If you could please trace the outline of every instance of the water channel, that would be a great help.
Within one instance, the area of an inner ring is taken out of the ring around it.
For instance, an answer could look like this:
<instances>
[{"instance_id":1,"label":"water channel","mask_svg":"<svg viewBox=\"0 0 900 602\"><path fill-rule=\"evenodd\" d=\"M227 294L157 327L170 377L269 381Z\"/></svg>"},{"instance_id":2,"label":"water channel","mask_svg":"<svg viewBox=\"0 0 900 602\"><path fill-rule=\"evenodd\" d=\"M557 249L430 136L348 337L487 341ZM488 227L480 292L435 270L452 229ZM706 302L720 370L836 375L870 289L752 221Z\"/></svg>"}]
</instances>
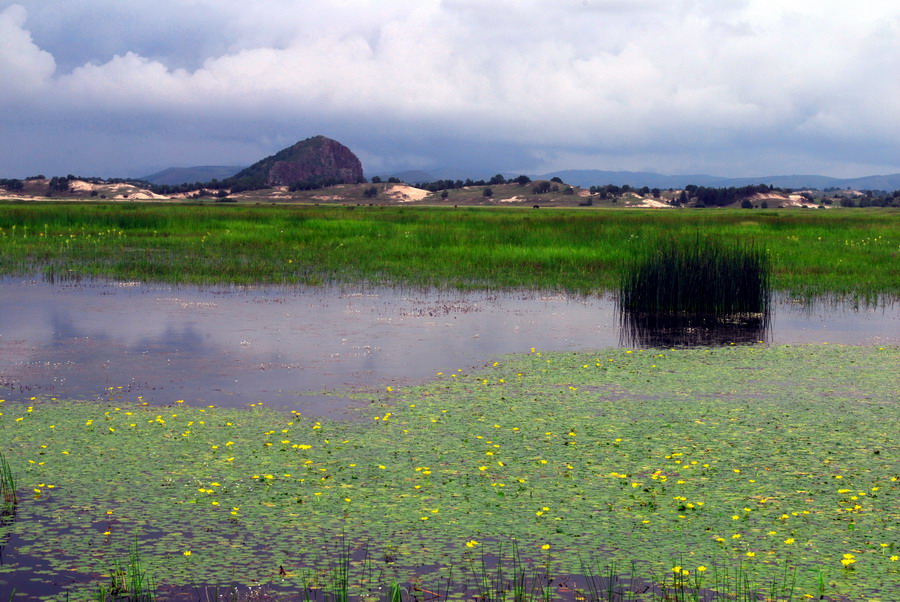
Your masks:
<instances>
[{"instance_id":1,"label":"water channel","mask_svg":"<svg viewBox=\"0 0 900 602\"><path fill-rule=\"evenodd\" d=\"M181 400L193 405L243 406L259 402L312 415L340 417L348 401L324 393L376 389L424 380L440 371L477 369L501 354L528 352L532 347L545 351L585 350L625 345L613 299L524 292L468 292L381 288L180 287L113 282L55 284L35 279L0 279L0 397L12 402L38 397L82 399L114 398L162 405ZM735 333L735 340L759 337L769 344L824 342L843 344L898 344L900 340L900 303L863 307L831 303L805 304L779 298L763 331ZM726 345L731 334L726 332L718 340Z\"/></svg>"}]
</instances>

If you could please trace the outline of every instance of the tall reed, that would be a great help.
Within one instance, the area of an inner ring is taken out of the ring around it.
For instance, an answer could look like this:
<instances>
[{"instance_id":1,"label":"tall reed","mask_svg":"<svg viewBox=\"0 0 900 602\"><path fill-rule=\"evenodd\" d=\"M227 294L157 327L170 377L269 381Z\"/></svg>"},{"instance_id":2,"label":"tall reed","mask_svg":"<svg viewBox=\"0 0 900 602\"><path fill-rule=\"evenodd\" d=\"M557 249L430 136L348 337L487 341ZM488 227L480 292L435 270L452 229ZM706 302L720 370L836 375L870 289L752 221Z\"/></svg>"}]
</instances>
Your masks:
<instances>
[{"instance_id":1,"label":"tall reed","mask_svg":"<svg viewBox=\"0 0 900 602\"><path fill-rule=\"evenodd\" d=\"M103 585L99 586L94 597L98 602L152 602L155 598L155 587L141 559L136 538L129 550L128 561L124 564L116 561L110 575L110 582L108 586Z\"/></svg>"},{"instance_id":2,"label":"tall reed","mask_svg":"<svg viewBox=\"0 0 900 602\"><path fill-rule=\"evenodd\" d=\"M767 314L770 306L770 263L765 251L752 244L738 241L727 243L697 236L692 239L672 239L661 242L644 257L638 259L628 266L622 279L619 292L619 303L622 311L652 314L731 316L736 315Z\"/></svg>"},{"instance_id":3,"label":"tall reed","mask_svg":"<svg viewBox=\"0 0 900 602\"><path fill-rule=\"evenodd\" d=\"M15 475L4 456L0 451L0 497L2 497L4 505L14 505L18 503L16 481Z\"/></svg>"}]
</instances>

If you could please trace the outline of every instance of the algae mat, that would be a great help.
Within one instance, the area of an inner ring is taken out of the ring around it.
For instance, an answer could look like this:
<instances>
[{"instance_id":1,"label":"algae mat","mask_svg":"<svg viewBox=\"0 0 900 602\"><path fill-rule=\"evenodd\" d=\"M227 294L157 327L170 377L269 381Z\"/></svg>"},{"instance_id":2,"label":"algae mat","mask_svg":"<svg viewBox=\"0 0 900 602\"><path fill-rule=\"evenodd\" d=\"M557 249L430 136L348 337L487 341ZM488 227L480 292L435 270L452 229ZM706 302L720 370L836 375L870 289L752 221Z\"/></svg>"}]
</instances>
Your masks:
<instances>
[{"instance_id":1,"label":"algae mat","mask_svg":"<svg viewBox=\"0 0 900 602\"><path fill-rule=\"evenodd\" d=\"M900 525L898 347L823 346L733 347L709 350L609 350L573 353L533 353L506 357L475 375L451 369L425 385L391 390L360 399L359 421L336 423L256 407L226 409L177 403L162 407L33 399L32 405L0 404L0 447L18 478L19 502L0 533L0 546L13 535L17 553L0 568L0 583L58 582L61 575L75 575L85 583L69 588L73 600L95 588L137 538L143 562L158 584L269 584L290 591L325 579L342 533L351 547L351 591L370 579L439 580L449 566L464 574L467 560L489 558L515 543L522 563L558 574L580 574L585 557L629 567L648 580L670 576L673 564L696 575L697 567L739 568L761 587L789 573L797 582L780 595L896 600Z\"/></svg>"}]
</instances>

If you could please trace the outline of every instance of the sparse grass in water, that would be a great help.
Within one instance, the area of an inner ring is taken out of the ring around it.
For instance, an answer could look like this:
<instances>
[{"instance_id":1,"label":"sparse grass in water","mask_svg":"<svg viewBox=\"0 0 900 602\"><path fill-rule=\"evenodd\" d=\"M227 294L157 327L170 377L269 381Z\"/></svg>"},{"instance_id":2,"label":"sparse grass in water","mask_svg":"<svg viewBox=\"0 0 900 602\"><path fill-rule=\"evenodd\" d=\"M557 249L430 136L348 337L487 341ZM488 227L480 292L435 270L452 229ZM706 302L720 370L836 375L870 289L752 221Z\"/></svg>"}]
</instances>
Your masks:
<instances>
[{"instance_id":1,"label":"sparse grass in water","mask_svg":"<svg viewBox=\"0 0 900 602\"><path fill-rule=\"evenodd\" d=\"M18 502L17 487L15 474L11 468L2 451L0 451L0 497L2 497L4 508L15 506Z\"/></svg>"},{"instance_id":2,"label":"sparse grass in water","mask_svg":"<svg viewBox=\"0 0 900 602\"><path fill-rule=\"evenodd\" d=\"M155 587L146 569L142 563L137 540L135 540L129 550L128 559L124 564L116 560L110 574L110 583L106 585L99 585L94 597L97 602L152 602L155 598Z\"/></svg>"}]
</instances>

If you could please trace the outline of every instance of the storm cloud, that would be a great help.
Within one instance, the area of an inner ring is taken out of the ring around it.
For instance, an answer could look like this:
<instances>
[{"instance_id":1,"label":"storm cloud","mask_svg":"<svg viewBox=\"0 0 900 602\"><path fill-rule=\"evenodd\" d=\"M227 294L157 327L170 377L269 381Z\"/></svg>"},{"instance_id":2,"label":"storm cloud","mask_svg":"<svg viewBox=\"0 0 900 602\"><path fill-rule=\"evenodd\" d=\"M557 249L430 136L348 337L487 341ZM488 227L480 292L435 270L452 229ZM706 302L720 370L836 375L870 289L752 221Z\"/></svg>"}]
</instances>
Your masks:
<instances>
[{"instance_id":1,"label":"storm cloud","mask_svg":"<svg viewBox=\"0 0 900 602\"><path fill-rule=\"evenodd\" d=\"M457 166L477 173L502 171L537 173L560 169L620 169L744 176L778 173L816 173L845 177L900 171L900 12L893 1L869 0L851 6L845 2L786 0L491 0L308 1L166 0L150 3L92 0L76 2L0 1L0 177L24 177L35 173L134 176L175 165L247 164L309 135L324 134L352 147L369 173Z\"/></svg>"}]
</instances>

